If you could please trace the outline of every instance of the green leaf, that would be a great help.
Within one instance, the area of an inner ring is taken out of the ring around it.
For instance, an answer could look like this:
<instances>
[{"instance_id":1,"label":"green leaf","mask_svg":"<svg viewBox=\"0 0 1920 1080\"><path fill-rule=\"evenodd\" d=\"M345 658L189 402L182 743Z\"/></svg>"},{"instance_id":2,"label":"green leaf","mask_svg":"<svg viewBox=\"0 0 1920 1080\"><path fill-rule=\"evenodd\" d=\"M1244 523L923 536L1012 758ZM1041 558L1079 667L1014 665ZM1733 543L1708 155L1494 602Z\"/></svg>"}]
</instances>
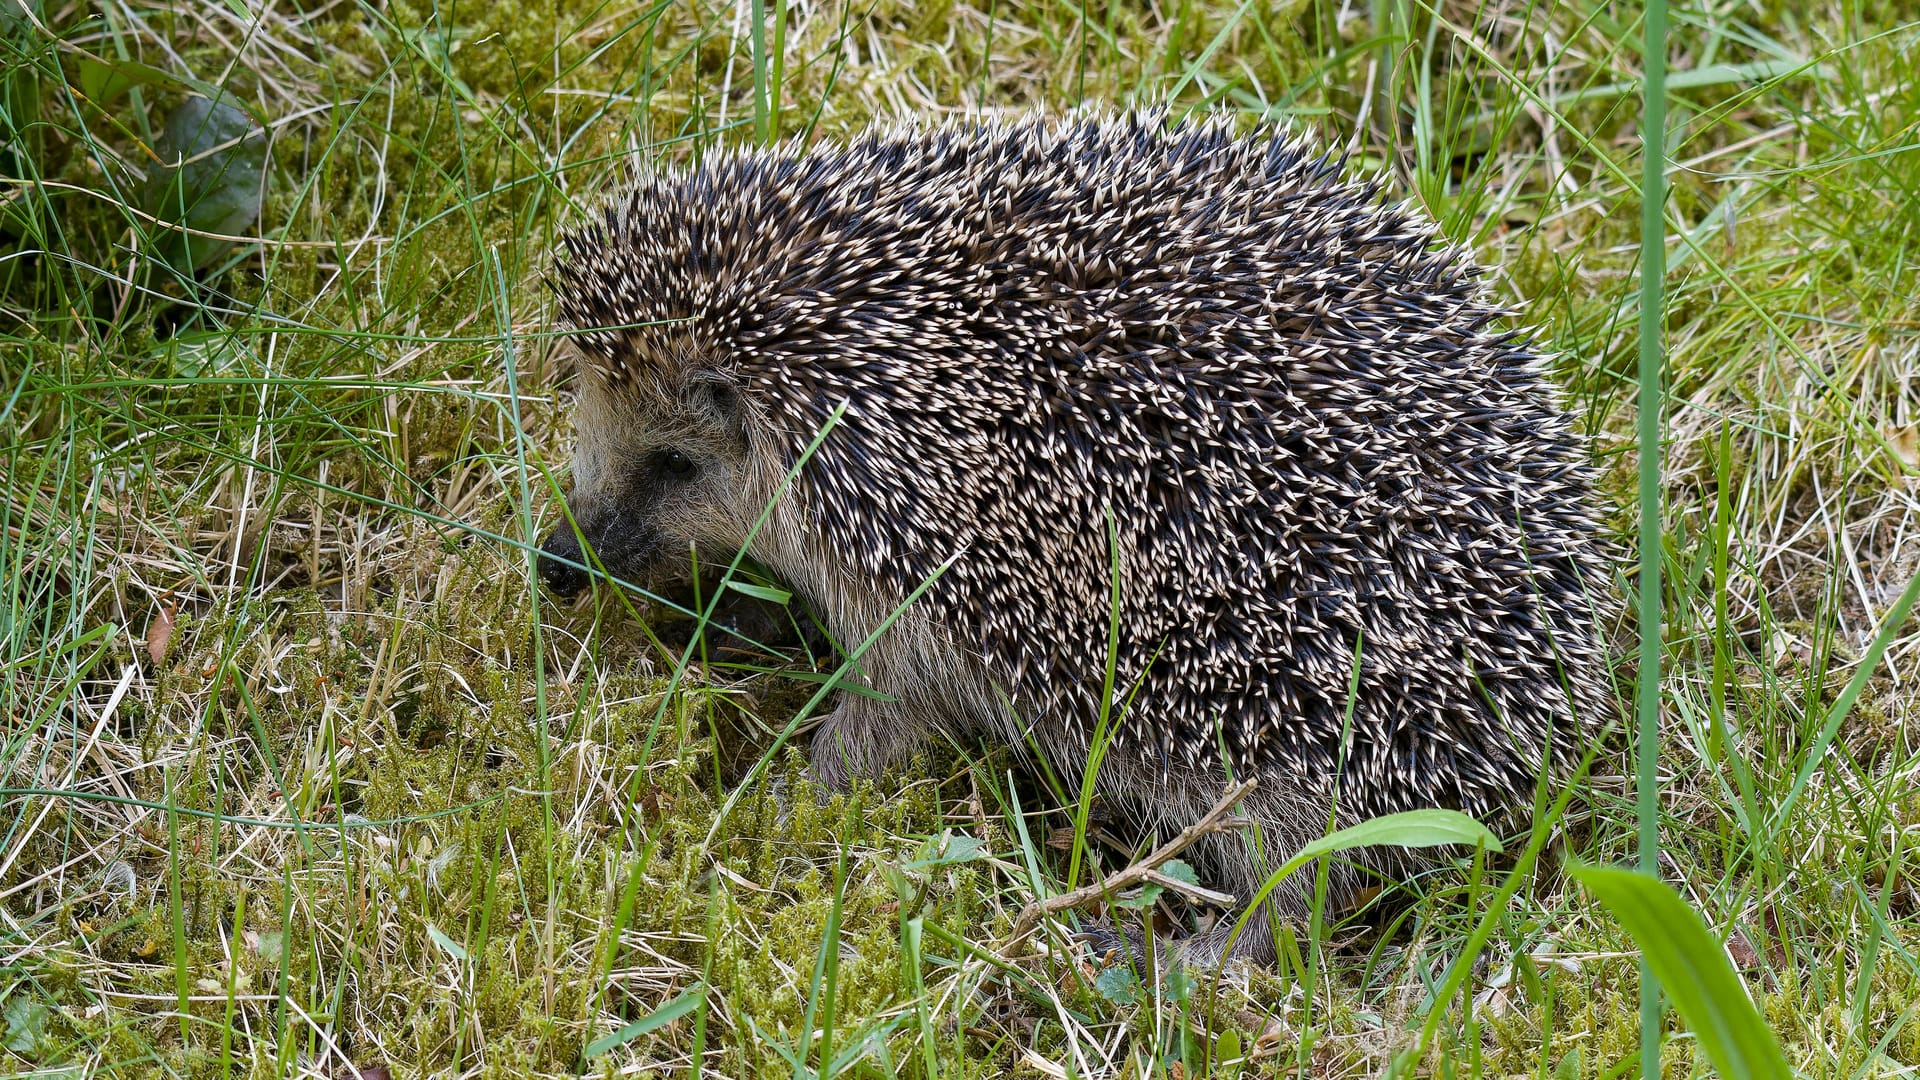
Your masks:
<instances>
[{"instance_id":1,"label":"green leaf","mask_svg":"<svg viewBox=\"0 0 1920 1080\"><path fill-rule=\"evenodd\" d=\"M287 958L285 935L283 931L249 931L246 937L246 942L255 953L268 962L276 965L284 963Z\"/></svg>"},{"instance_id":2,"label":"green leaf","mask_svg":"<svg viewBox=\"0 0 1920 1080\"><path fill-rule=\"evenodd\" d=\"M49 1012L45 1006L22 995L13 998L6 1003L4 1014L6 1033L5 1045L9 1050L30 1055L44 1038Z\"/></svg>"},{"instance_id":3,"label":"green leaf","mask_svg":"<svg viewBox=\"0 0 1920 1080\"><path fill-rule=\"evenodd\" d=\"M1424 809L1385 815L1337 831L1307 844L1270 876L1244 908L1230 936L1230 942L1236 940L1253 914L1280 883L1316 858L1337 852L1372 846L1419 848L1457 844L1482 847L1495 853L1503 849L1496 835L1480 822L1458 811L1442 809Z\"/></svg>"},{"instance_id":4,"label":"green leaf","mask_svg":"<svg viewBox=\"0 0 1920 1080\"><path fill-rule=\"evenodd\" d=\"M642 1035L668 1025L691 1012L705 1001L705 986L697 983L649 1015L627 1025L615 1032L589 1044L584 1055L589 1061Z\"/></svg>"},{"instance_id":5,"label":"green leaf","mask_svg":"<svg viewBox=\"0 0 1920 1080\"><path fill-rule=\"evenodd\" d=\"M1139 910L1151 907L1165 890L1164 886L1154 883L1147 883L1135 897L1112 900L1115 907ZM1158 868L1162 874L1180 881L1198 886L1199 882L1197 874L1190 865L1179 859L1173 859Z\"/></svg>"},{"instance_id":6,"label":"green leaf","mask_svg":"<svg viewBox=\"0 0 1920 1080\"><path fill-rule=\"evenodd\" d=\"M1140 1000L1140 981L1129 963L1121 963L1101 971L1096 977L1094 983L1094 989L1110 1002L1123 1005L1134 1004Z\"/></svg>"},{"instance_id":7,"label":"green leaf","mask_svg":"<svg viewBox=\"0 0 1920 1080\"><path fill-rule=\"evenodd\" d=\"M792 598L791 592L777 588L750 584L735 580L729 580L726 584L729 589L754 598L782 605L787 604Z\"/></svg>"},{"instance_id":8,"label":"green leaf","mask_svg":"<svg viewBox=\"0 0 1920 1080\"><path fill-rule=\"evenodd\" d=\"M1493 853L1502 850L1498 837L1480 822L1458 811L1439 809L1423 809L1381 816L1335 832L1304 845L1291 861L1303 862L1326 854L1370 846L1388 846L1404 848L1420 848L1449 845L1482 846Z\"/></svg>"},{"instance_id":9,"label":"green leaf","mask_svg":"<svg viewBox=\"0 0 1920 1080\"><path fill-rule=\"evenodd\" d=\"M1669 885L1638 872L1611 867L1573 866L1569 872L1592 892L1630 934L1659 983L1718 1072L1724 1077L1761 1080L1790 1080L1792 1072L1775 1037L1759 1015L1718 940L1698 914Z\"/></svg>"},{"instance_id":10,"label":"green leaf","mask_svg":"<svg viewBox=\"0 0 1920 1080\"><path fill-rule=\"evenodd\" d=\"M162 136L156 141L155 152L162 163L151 171L141 193L147 210L158 220L200 232L233 235L245 232L257 219L261 206L267 142L263 131L225 96L218 100L191 96L168 115ZM158 226L154 231L154 244L160 256L182 273L207 266L232 246L230 242Z\"/></svg>"},{"instance_id":11,"label":"green leaf","mask_svg":"<svg viewBox=\"0 0 1920 1080\"><path fill-rule=\"evenodd\" d=\"M1236 1061L1243 1056L1242 1038L1237 1031L1229 1029L1216 1038L1213 1045L1213 1063L1218 1064Z\"/></svg>"},{"instance_id":12,"label":"green leaf","mask_svg":"<svg viewBox=\"0 0 1920 1080\"><path fill-rule=\"evenodd\" d=\"M944 832L938 836L931 837L920 847L915 860L904 865L903 869L919 870L937 866L961 864L984 857L988 846L986 842L972 835Z\"/></svg>"},{"instance_id":13,"label":"green leaf","mask_svg":"<svg viewBox=\"0 0 1920 1080\"><path fill-rule=\"evenodd\" d=\"M432 923L427 923L426 928L429 938L443 951L456 961L465 962L470 958L466 949Z\"/></svg>"}]
</instances>

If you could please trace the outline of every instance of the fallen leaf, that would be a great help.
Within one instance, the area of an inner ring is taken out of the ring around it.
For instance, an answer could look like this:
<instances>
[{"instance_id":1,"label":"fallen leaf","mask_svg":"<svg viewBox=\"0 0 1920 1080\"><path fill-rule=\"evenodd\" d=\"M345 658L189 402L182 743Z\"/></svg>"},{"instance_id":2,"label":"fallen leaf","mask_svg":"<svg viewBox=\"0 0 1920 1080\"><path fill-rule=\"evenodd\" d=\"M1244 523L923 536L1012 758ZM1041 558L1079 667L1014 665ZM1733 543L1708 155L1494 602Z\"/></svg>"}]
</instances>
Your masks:
<instances>
[{"instance_id":1,"label":"fallen leaf","mask_svg":"<svg viewBox=\"0 0 1920 1080\"><path fill-rule=\"evenodd\" d=\"M1727 940L1726 946L1730 957L1736 966L1743 971L1752 972L1760 968L1760 955L1748 937L1744 929L1736 928Z\"/></svg>"},{"instance_id":2,"label":"fallen leaf","mask_svg":"<svg viewBox=\"0 0 1920 1080\"><path fill-rule=\"evenodd\" d=\"M1262 1056L1276 1051L1288 1038L1288 1030L1281 1018L1275 1017L1269 1020L1261 1034L1255 1039L1252 1049L1252 1056Z\"/></svg>"},{"instance_id":3,"label":"fallen leaf","mask_svg":"<svg viewBox=\"0 0 1920 1080\"><path fill-rule=\"evenodd\" d=\"M1726 946L1728 954L1738 969L1744 973L1758 978L1770 990L1778 990L1777 981L1744 927L1736 927L1727 940Z\"/></svg>"},{"instance_id":4,"label":"fallen leaf","mask_svg":"<svg viewBox=\"0 0 1920 1080\"><path fill-rule=\"evenodd\" d=\"M1920 425L1910 425L1903 428L1888 428L1884 433L1889 446L1900 462L1910 470L1920 470Z\"/></svg>"},{"instance_id":5,"label":"fallen leaf","mask_svg":"<svg viewBox=\"0 0 1920 1080\"><path fill-rule=\"evenodd\" d=\"M1784 938L1777 908L1770 904L1763 909L1763 922L1767 937L1767 951L1768 959L1776 970L1786 971L1789 966L1789 958L1784 948Z\"/></svg>"},{"instance_id":6,"label":"fallen leaf","mask_svg":"<svg viewBox=\"0 0 1920 1080\"><path fill-rule=\"evenodd\" d=\"M148 628L145 643L148 654L156 666L162 664L167 654L176 623L176 605L169 603L157 611Z\"/></svg>"}]
</instances>

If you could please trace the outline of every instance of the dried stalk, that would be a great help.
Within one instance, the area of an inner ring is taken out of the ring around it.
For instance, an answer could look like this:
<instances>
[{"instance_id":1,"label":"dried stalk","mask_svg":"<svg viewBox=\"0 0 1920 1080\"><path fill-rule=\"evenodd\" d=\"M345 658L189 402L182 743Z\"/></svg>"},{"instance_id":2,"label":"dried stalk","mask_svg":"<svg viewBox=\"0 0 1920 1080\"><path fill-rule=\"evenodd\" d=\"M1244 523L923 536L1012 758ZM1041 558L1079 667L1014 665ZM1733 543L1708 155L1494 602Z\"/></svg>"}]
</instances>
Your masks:
<instances>
[{"instance_id":1,"label":"dried stalk","mask_svg":"<svg viewBox=\"0 0 1920 1080\"><path fill-rule=\"evenodd\" d=\"M1230 895L1200 888L1160 873L1159 868L1205 836L1240 828L1245 822L1229 816L1233 807L1257 786L1257 780L1250 778L1231 789L1199 820L1143 858L1095 883L1027 905L1017 919L1006 949L1011 949L1026 937L1043 918L1141 884L1157 884L1193 899L1225 906L1234 902Z\"/></svg>"}]
</instances>

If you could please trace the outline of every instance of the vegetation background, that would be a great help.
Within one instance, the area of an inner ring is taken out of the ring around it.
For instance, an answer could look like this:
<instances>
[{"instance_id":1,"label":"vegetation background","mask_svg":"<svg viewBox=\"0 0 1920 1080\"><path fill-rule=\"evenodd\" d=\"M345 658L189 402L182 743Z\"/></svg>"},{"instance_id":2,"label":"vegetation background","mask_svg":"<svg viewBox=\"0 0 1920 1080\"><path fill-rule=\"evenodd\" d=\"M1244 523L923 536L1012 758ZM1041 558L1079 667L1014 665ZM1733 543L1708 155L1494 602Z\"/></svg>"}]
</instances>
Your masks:
<instances>
[{"instance_id":1,"label":"vegetation background","mask_svg":"<svg viewBox=\"0 0 1920 1080\"><path fill-rule=\"evenodd\" d=\"M1557 369L1592 438L1622 545L1633 532L1639 10L1598 0L1076 0L439 3L435 1L0 0L0 1073L58 1076L1032 1075L1623 1076L1637 1068L1636 958L1616 923L1560 870L1563 857L1626 862L1634 825L1624 737L1597 759L1537 865L1462 860L1361 911L1299 927L1276 968L1150 988L1088 965L1058 936L1011 960L998 951L1023 903L1066 884L1072 799L977 747L954 748L893 787L818 806L739 782L759 756L797 785L792 756L767 750L831 660L699 647L680 665L684 629L615 595L558 607L534 585L527 544L554 521L567 458L566 386L541 275L559 230L639 161L674 161L774 137L829 141L876 118L1155 101L1289 120L1430 213L1558 352ZM1920 9L1909 0L1690 0L1672 10L1664 716L1661 747L1662 873L1705 918L1802 1074L1903 1077L1920 1068L1920 904L1912 839L1920 822L1920 624L1897 627L1878 667L1861 671L1868 643L1920 563ZM1705 1068L1676 1022L1665 1052L1669 1076ZM1130 854L1096 842L1078 854L1109 871Z\"/></svg>"}]
</instances>

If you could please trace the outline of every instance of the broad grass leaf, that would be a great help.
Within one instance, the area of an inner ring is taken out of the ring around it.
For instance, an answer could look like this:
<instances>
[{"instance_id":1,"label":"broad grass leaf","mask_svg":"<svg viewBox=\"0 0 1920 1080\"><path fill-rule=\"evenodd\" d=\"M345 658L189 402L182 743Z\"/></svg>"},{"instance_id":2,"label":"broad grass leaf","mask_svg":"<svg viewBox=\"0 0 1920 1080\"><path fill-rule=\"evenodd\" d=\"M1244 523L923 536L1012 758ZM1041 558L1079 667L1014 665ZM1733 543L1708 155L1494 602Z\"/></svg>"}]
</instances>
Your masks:
<instances>
[{"instance_id":1,"label":"broad grass leaf","mask_svg":"<svg viewBox=\"0 0 1920 1080\"><path fill-rule=\"evenodd\" d=\"M169 71L136 61L112 59L95 55L87 55L79 58L76 65L78 88L93 106L102 109L134 87L150 85L185 90L211 100L223 100L231 106L235 103L219 86L189 75ZM265 122L263 117L246 110L258 122ZM0 4L1 10L8 4Z\"/></svg>"},{"instance_id":2,"label":"broad grass leaf","mask_svg":"<svg viewBox=\"0 0 1920 1080\"><path fill-rule=\"evenodd\" d=\"M1335 832L1304 845L1291 862L1301 862L1327 854L1363 847L1381 846L1420 848L1455 844L1484 847L1493 853L1502 850L1498 837L1482 823L1458 811L1442 809L1422 809L1381 816Z\"/></svg>"},{"instance_id":3,"label":"broad grass leaf","mask_svg":"<svg viewBox=\"0 0 1920 1080\"><path fill-rule=\"evenodd\" d=\"M786 590L768 586L758 585L731 579L726 582L727 588L753 598L781 605L787 604L792 598L792 593Z\"/></svg>"},{"instance_id":4,"label":"broad grass leaf","mask_svg":"<svg viewBox=\"0 0 1920 1080\"><path fill-rule=\"evenodd\" d=\"M589 1044L583 1056L590 1060L643 1035L672 1023L691 1012L704 1002L705 986L696 984L653 1012Z\"/></svg>"},{"instance_id":5,"label":"broad grass leaf","mask_svg":"<svg viewBox=\"0 0 1920 1080\"><path fill-rule=\"evenodd\" d=\"M1364 847L1385 846L1405 848L1419 848L1450 845L1480 846L1493 853L1502 850L1498 837L1482 823L1459 811L1443 809L1422 809L1385 815L1336 831L1307 844L1270 876L1243 909L1229 938L1230 942L1237 940L1255 911L1286 878L1321 856Z\"/></svg>"},{"instance_id":6,"label":"broad grass leaf","mask_svg":"<svg viewBox=\"0 0 1920 1080\"><path fill-rule=\"evenodd\" d=\"M132 88L154 80L141 77L142 73L90 57L82 57L76 63L78 88L88 101L105 108Z\"/></svg>"},{"instance_id":7,"label":"broad grass leaf","mask_svg":"<svg viewBox=\"0 0 1920 1080\"><path fill-rule=\"evenodd\" d=\"M184 379L207 378L226 375L241 367L247 356L245 345L240 337L225 331L185 331L156 346L154 353L166 361L166 367L177 377Z\"/></svg>"},{"instance_id":8,"label":"broad grass leaf","mask_svg":"<svg viewBox=\"0 0 1920 1080\"><path fill-rule=\"evenodd\" d=\"M42 44L33 23L39 19L41 0L6 0L0 3L0 54L7 57L6 65L0 66L0 174L10 178L25 178L50 172L50 163L38 160L45 141L29 137L41 115L42 79L57 63ZM0 235L19 237L30 234L38 218L34 211L45 204L19 193L8 192L0 196Z\"/></svg>"},{"instance_id":9,"label":"broad grass leaf","mask_svg":"<svg viewBox=\"0 0 1920 1080\"><path fill-rule=\"evenodd\" d=\"M154 150L163 164L153 169L142 192L147 211L161 221L193 231L155 227L155 246L161 257L183 273L207 266L232 246L229 242L196 233L235 235L245 232L257 220L261 207L267 143L264 134L245 112L226 101L195 96L189 98L170 112Z\"/></svg>"},{"instance_id":10,"label":"broad grass leaf","mask_svg":"<svg viewBox=\"0 0 1920 1080\"><path fill-rule=\"evenodd\" d=\"M469 958L468 951L450 936L429 921L425 927L430 940L450 957L460 962L466 962Z\"/></svg>"},{"instance_id":11,"label":"broad grass leaf","mask_svg":"<svg viewBox=\"0 0 1920 1080\"><path fill-rule=\"evenodd\" d=\"M1761 1018L1718 941L1699 916L1669 885L1641 873L1613 867L1575 866L1569 870L1611 912L1632 937L1657 980L1720 1075L1741 1080L1789 1080L1793 1074L1774 1035Z\"/></svg>"},{"instance_id":12,"label":"broad grass leaf","mask_svg":"<svg viewBox=\"0 0 1920 1080\"><path fill-rule=\"evenodd\" d=\"M0 31L8 34L27 31L40 16L42 7L41 0L11 0L7 3L0 4Z\"/></svg>"}]
</instances>

